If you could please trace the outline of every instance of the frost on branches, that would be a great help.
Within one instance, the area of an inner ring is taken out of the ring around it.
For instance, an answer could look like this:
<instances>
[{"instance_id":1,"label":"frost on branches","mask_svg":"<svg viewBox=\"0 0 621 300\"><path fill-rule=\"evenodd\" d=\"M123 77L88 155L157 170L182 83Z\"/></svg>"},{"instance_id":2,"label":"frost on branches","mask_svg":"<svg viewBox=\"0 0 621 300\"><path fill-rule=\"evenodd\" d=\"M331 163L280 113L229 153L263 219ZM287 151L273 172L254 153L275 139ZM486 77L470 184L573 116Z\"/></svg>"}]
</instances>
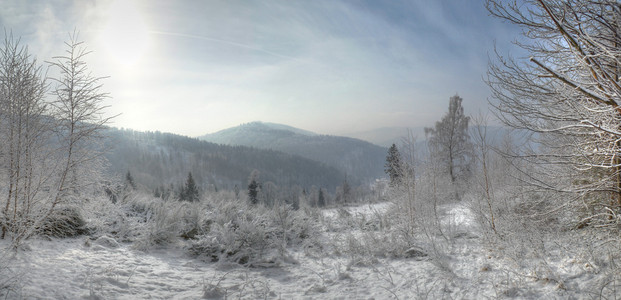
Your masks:
<instances>
[{"instance_id":1,"label":"frost on branches","mask_svg":"<svg viewBox=\"0 0 621 300\"><path fill-rule=\"evenodd\" d=\"M57 57L49 65L59 71L59 78L52 78L51 101L45 99L50 87L36 60L11 35L7 35L0 52L0 133L3 141L0 151L0 162L2 186L0 223L3 239L8 235L15 244L35 234L45 232L49 234L77 234L72 226L81 224L77 210L79 203L84 198L79 195L95 180L98 169L97 165L100 154L93 149L93 142L99 137L98 133L110 119L104 116L102 101L108 96L101 91L100 78L92 77L83 59L88 53L74 34L66 44L67 49L65 55ZM62 233L56 231L60 226L70 231Z\"/></svg>"},{"instance_id":2,"label":"frost on branches","mask_svg":"<svg viewBox=\"0 0 621 300\"><path fill-rule=\"evenodd\" d=\"M621 72L621 6L618 1L601 0L591 1L557 1L531 0L521 4L491 0L486 5L492 14L522 27L525 39L517 44L530 55L530 60L516 60L498 55L496 61L490 66L488 81L493 93L494 105L504 123L514 128L531 132L533 150L509 153L520 164L536 166L524 174L528 176L528 183L542 190L566 192L563 202L554 205L575 205L575 210L584 210L583 221L588 223L593 219L614 219L621 208L621 107L621 84L619 80Z\"/></svg>"}]
</instances>

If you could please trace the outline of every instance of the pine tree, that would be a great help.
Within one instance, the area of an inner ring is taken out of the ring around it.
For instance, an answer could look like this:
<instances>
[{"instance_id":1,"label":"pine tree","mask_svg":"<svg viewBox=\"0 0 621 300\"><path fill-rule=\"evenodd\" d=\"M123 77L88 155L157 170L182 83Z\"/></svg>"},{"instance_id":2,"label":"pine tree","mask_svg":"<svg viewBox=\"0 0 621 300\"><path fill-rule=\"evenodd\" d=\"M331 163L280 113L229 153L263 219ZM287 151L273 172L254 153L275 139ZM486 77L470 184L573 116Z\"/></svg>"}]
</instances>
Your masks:
<instances>
[{"instance_id":1,"label":"pine tree","mask_svg":"<svg viewBox=\"0 0 621 300\"><path fill-rule=\"evenodd\" d=\"M181 200L189 201L192 202L199 201L199 191L192 176L192 172L189 172L187 180L185 185L182 189L181 196Z\"/></svg>"},{"instance_id":2,"label":"pine tree","mask_svg":"<svg viewBox=\"0 0 621 300\"><path fill-rule=\"evenodd\" d=\"M136 185L132 175L131 174L129 170L126 174L125 179L125 183L126 187L130 187L134 190L136 189Z\"/></svg>"},{"instance_id":3,"label":"pine tree","mask_svg":"<svg viewBox=\"0 0 621 300\"><path fill-rule=\"evenodd\" d=\"M318 207L322 207L325 206L325 197L323 191L323 189L320 189L319 191L317 205Z\"/></svg>"},{"instance_id":4,"label":"pine tree","mask_svg":"<svg viewBox=\"0 0 621 300\"><path fill-rule=\"evenodd\" d=\"M389 176L391 185L395 185L399 184L401 180L402 170L401 156L395 144L392 144L388 151L388 154L386 158L385 171L388 176Z\"/></svg>"},{"instance_id":5,"label":"pine tree","mask_svg":"<svg viewBox=\"0 0 621 300\"><path fill-rule=\"evenodd\" d=\"M249 181L248 190L248 195L251 203L253 204L257 204L258 202L258 194L261 186L258 180L259 172L255 169L251 174Z\"/></svg>"},{"instance_id":6,"label":"pine tree","mask_svg":"<svg viewBox=\"0 0 621 300\"><path fill-rule=\"evenodd\" d=\"M250 200L252 204L257 204L258 202L258 196L259 184L256 180L252 179L248 186L248 195Z\"/></svg>"},{"instance_id":7,"label":"pine tree","mask_svg":"<svg viewBox=\"0 0 621 300\"><path fill-rule=\"evenodd\" d=\"M345 180L342 185L342 194L343 198L342 200L346 203L351 201L351 193L352 195L351 187L348 182L349 181Z\"/></svg>"}]
</instances>

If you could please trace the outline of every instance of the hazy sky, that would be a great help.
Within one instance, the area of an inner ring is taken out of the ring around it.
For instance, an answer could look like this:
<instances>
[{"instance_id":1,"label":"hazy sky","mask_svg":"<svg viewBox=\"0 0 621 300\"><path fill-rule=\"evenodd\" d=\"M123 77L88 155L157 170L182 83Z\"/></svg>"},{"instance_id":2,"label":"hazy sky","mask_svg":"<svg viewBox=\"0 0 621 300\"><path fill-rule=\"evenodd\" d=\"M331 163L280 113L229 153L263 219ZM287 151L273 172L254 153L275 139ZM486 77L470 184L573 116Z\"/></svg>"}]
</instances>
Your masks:
<instances>
[{"instance_id":1,"label":"hazy sky","mask_svg":"<svg viewBox=\"0 0 621 300\"><path fill-rule=\"evenodd\" d=\"M111 94L109 114L121 113L112 126L146 130L157 130L195 136L258 120L285 124L325 134L340 134L394 126L430 126L447 111L449 97L457 93L464 98L463 104L468 114L487 109L488 88L482 80L487 69L488 56L493 54L494 40L503 51L515 37L518 30L487 15L483 0L335 1L128 1L0 0L0 26L13 31L41 62L62 53L63 43L75 28L80 32L80 37L92 51L88 63L94 75L111 77L104 81L104 88Z\"/></svg>"}]
</instances>

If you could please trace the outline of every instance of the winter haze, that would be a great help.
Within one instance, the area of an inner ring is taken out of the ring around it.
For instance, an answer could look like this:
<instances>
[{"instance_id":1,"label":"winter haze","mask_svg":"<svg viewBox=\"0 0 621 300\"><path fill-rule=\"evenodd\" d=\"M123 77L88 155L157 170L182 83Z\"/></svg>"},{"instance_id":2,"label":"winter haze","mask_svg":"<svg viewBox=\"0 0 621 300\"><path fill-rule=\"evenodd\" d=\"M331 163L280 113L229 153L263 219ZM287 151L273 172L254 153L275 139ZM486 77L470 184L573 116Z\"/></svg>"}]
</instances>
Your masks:
<instances>
[{"instance_id":1,"label":"winter haze","mask_svg":"<svg viewBox=\"0 0 621 300\"><path fill-rule=\"evenodd\" d=\"M1 0L0 26L20 37L39 60L48 60L61 51L69 32L77 31L93 52L88 59L93 72L111 77L105 81L105 88L113 96L109 101L111 114L121 113L112 126L142 130L156 130L192 136L197 136L254 121L281 123L323 134L344 135L389 127L419 127L432 125L443 113L450 97L457 93L464 98L464 106L469 113L487 109L488 89L484 83L489 53L493 53L494 43L504 50L519 32L514 27L490 17L482 2L476 1L123 1L36 1Z\"/></svg>"},{"instance_id":2,"label":"winter haze","mask_svg":"<svg viewBox=\"0 0 621 300\"><path fill-rule=\"evenodd\" d=\"M212 1L0 0L0 91L0 299L617 299L621 298L621 49L621 6L618 0L424 0Z\"/></svg>"}]
</instances>

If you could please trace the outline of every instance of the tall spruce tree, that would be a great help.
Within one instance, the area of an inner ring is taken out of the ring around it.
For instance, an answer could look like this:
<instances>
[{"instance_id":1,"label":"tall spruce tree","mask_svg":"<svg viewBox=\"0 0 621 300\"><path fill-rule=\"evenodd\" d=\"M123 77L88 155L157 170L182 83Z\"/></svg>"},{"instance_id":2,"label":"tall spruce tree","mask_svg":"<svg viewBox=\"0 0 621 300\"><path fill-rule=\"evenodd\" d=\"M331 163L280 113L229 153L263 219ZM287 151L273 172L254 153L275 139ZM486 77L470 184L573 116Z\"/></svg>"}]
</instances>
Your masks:
<instances>
[{"instance_id":1,"label":"tall spruce tree","mask_svg":"<svg viewBox=\"0 0 621 300\"><path fill-rule=\"evenodd\" d=\"M127 171L125 178L125 184L126 188L130 188L134 190L137 188L137 187L134 180L132 175L131 175L130 171Z\"/></svg>"},{"instance_id":2,"label":"tall spruce tree","mask_svg":"<svg viewBox=\"0 0 621 300\"><path fill-rule=\"evenodd\" d=\"M319 189L318 199L317 202L317 206L320 207L324 207L326 204L325 198L324 194L323 189Z\"/></svg>"},{"instance_id":3,"label":"tall spruce tree","mask_svg":"<svg viewBox=\"0 0 621 300\"><path fill-rule=\"evenodd\" d=\"M257 204L258 202L258 194L261 186L258 180L259 173L258 170L254 170L251 174L249 180L248 189L248 193L249 199L252 204Z\"/></svg>"},{"instance_id":4,"label":"tall spruce tree","mask_svg":"<svg viewBox=\"0 0 621 300\"><path fill-rule=\"evenodd\" d=\"M388 154L386 158L385 171L388 176L389 176L391 185L395 185L399 184L401 180L402 170L401 155L395 144L392 144L388 151Z\"/></svg>"},{"instance_id":5,"label":"tall spruce tree","mask_svg":"<svg viewBox=\"0 0 621 300\"><path fill-rule=\"evenodd\" d=\"M199 200L199 191L197 186L196 185L191 172L189 172L187 180L184 187L183 188L181 194L181 200L189 201L190 202L194 202Z\"/></svg>"}]
</instances>

